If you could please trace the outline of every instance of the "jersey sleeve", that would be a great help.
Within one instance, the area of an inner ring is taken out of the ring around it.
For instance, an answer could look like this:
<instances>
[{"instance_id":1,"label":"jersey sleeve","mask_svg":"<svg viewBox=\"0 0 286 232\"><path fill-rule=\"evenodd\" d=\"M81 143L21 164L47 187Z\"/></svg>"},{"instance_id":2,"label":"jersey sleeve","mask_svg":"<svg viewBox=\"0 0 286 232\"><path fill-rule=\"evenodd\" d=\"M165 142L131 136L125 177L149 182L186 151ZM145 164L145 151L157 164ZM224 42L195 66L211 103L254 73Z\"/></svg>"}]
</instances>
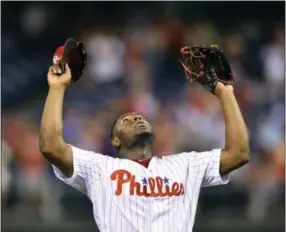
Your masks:
<instances>
[{"instance_id":1,"label":"jersey sleeve","mask_svg":"<svg viewBox=\"0 0 286 232\"><path fill-rule=\"evenodd\" d=\"M52 165L55 174L57 178L76 189L85 194L87 194L90 186L93 182L92 180L100 179L101 174L102 170L102 165L104 157L103 155L89 151L80 149L76 147L72 146L73 163L73 167L74 171L71 177L67 178L56 166Z\"/></svg>"},{"instance_id":2,"label":"jersey sleeve","mask_svg":"<svg viewBox=\"0 0 286 232\"><path fill-rule=\"evenodd\" d=\"M197 179L202 179L202 187L207 187L227 184L229 181L229 174L227 174L223 176L220 175L220 165L221 153L221 149L215 149L210 151L204 152L193 152L189 153L190 165L192 166L192 170L196 173Z\"/></svg>"}]
</instances>

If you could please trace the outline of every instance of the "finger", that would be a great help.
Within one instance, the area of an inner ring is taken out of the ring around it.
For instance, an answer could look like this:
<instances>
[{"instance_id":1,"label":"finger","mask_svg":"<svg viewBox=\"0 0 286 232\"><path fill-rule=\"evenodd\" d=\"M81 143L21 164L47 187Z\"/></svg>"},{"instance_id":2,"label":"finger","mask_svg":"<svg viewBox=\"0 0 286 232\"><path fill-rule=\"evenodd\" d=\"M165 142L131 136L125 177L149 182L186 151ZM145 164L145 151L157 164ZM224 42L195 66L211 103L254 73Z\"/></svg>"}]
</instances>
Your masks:
<instances>
[{"instance_id":1,"label":"finger","mask_svg":"<svg viewBox=\"0 0 286 232\"><path fill-rule=\"evenodd\" d=\"M49 72L48 70L49 74L56 74L56 70L52 67L54 66L50 66L49 68Z\"/></svg>"},{"instance_id":2,"label":"finger","mask_svg":"<svg viewBox=\"0 0 286 232\"><path fill-rule=\"evenodd\" d=\"M68 63L67 64L66 62L65 67L68 72L70 72L70 69Z\"/></svg>"},{"instance_id":3,"label":"finger","mask_svg":"<svg viewBox=\"0 0 286 232\"><path fill-rule=\"evenodd\" d=\"M68 73L66 74L71 75L71 71L69 66L67 62L65 65L65 73Z\"/></svg>"},{"instance_id":4,"label":"finger","mask_svg":"<svg viewBox=\"0 0 286 232\"><path fill-rule=\"evenodd\" d=\"M61 68L57 65L52 65L51 67L51 71L55 74L61 74L62 72Z\"/></svg>"}]
</instances>

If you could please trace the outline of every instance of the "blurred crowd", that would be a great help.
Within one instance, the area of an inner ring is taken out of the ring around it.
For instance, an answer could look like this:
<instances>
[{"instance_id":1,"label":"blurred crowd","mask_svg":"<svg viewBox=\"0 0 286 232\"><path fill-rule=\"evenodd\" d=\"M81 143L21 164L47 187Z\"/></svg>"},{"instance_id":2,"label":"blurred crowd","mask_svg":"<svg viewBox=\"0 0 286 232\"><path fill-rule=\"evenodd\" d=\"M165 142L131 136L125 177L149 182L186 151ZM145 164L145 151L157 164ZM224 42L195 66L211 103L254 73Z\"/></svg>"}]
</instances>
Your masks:
<instances>
[{"instance_id":1,"label":"blurred crowd","mask_svg":"<svg viewBox=\"0 0 286 232\"><path fill-rule=\"evenodd\" d=\"M197 44L218 44L224 49L236 79L235 92L249 130L251 149L251 160L249 164L233 173L231 183L225 190L232 201L224 203L224 197L218 187L204 194L201 200L202 209L206 204L206 211L225 209L229 212L239 210L241 216L256 222L261 222L272 213L280 212L284 207L285 169L284 159L285 147L285 28L284 15L279 18L279 4L274 16L265 19L265 14L251 15L248 8L242 18L242 10L234 11L235 7L225 3L225 8L233 11L232 17L227 15L228 19L212 13L221 8L221 3L184 3L178 4L164 2L144 4L122 3L126 5L120 14L110 3L85 3L71 3L69 10L64 3L43 4L31 3L22 3L20 9L4 5L4 18L12 9L19 14L10 21L12 26L3 26L2 39L2 86L4 93L2 116L2 196L4 200L5 213L11 218L20 216L26 222L31 215L46 222L62 220L66 217L64 198L69 199L68 205L83 201L80 195L56 180L49 165L40 154L38 146L38 135L40 119L47 90L46 75L54 50L71 35L83 41L88 53L88 64L81 80L68 89L65 100L64 113L64 137L67 142L83 149L95 151L112 156L116 154L109 141L110 125L117 116L126 111L135 111L145 116L153 125L155 133L153 155L165 155L188 150L203 151L224 146L225 127L220 104L216 97L195 83L188 84L184 79L184 73L178 61L178 52L181 46ZM258 4L249 6L254 11L266 11L269 5ZM71 17L77 13L80 17ZM216 200L222 203L216 206ZM210 198L217 198L210 202Z\"/></svg>"}]
</instances>

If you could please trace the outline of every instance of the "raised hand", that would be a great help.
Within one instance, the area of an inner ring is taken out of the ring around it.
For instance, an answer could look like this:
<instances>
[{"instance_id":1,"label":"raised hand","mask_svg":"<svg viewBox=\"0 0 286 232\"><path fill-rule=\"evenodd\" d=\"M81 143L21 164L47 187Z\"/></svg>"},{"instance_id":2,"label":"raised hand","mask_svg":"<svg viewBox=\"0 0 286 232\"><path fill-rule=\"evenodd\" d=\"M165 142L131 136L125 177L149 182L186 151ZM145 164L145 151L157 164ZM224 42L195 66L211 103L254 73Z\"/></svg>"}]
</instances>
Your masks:
<instances>
[{"instance_id":1,"label":"raised hand","mask_svg":"<svg viewBox=\"0 0 286 232\"><path fill-rule=\"evenodd\" d=\"M48 83L50 87L58 86L61 87L66 87L70 84L72 79L71 76L71 72L69 67L67 63L66 65L64 74L58 65L54 65L50 66L47 76Z\"/></svg>"}]
</instances>

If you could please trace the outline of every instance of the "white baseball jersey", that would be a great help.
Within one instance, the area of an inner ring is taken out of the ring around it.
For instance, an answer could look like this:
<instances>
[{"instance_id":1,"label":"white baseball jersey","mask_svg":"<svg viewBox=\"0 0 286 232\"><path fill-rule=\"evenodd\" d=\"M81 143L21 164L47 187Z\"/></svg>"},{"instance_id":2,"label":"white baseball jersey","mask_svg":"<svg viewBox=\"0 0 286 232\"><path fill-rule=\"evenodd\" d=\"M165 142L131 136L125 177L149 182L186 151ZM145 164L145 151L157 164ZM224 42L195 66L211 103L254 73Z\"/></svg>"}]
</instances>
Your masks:
<instances>
[{"instance_id":1,"label":"white baseball jersey","mask_svg":"<svg viewBox=\"0 0 286 232\"><path fill-rule=\"evenodd\" d=\"M87 195L93 204L93 211L95 220L101 232L191 232L194 222L198 199L201 187L213 186L228 183L228 176L221 177L219 173L219 167L221 151L220 149L200 153L194 152L189 152L161 157L153 157L150 161L148 168L132 160L115 158L73 147L72 148L73 152L74 172L71 178L65 178L63 174L55 167L53 167L56 175L62 181Z\"/></svg>"}]
</instances>

